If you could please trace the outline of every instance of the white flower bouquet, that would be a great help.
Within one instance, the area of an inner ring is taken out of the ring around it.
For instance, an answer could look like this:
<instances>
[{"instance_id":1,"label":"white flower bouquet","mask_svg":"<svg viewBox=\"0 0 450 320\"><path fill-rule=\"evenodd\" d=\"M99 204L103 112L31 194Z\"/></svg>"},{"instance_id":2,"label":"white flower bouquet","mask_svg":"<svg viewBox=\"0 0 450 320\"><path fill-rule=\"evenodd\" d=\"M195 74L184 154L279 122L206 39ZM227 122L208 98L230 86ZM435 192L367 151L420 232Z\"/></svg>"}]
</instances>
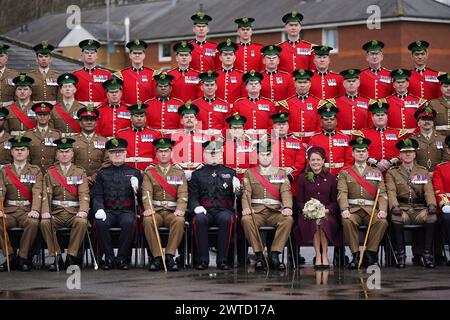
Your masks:
<instances>
[{"instance_id":1,"label":"white flower bouquet","mask_svg":"<svg viewBox=\"0 0 450 320\"><path fill-rule=\"evenodd\" d=\"M315 198L311 198L305 205L303 209L303 214L306 220L316 220L318 225L322 224L321 223L321 218L322 220L325 216L325 208L323 204Z\"/></svg>"}]
</instances>

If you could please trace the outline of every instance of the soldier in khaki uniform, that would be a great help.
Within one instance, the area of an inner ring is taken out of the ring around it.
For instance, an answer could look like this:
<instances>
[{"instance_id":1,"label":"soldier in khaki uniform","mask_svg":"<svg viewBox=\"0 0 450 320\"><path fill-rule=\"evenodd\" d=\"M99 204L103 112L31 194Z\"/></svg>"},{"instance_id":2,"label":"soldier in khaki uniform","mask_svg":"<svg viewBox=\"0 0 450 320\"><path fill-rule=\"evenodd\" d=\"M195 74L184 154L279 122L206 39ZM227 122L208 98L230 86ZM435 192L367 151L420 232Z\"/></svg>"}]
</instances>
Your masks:
<instances>
[{"instance_id":1,"label":"soldier in khaki uniform","mask_svg":"<svg viewBox=\"0 0 450 320\"><path fill-rule=\"evenodd\" d=\"M99 116L99 111L92 106L88 106L77 111L77 116L80 120L81 132L72 138L76 141L73 145L74 155L73 163L85 169L90 187L94 184L96 175L98 170L111 164L108 154L105 149L105 146L108 139L102 136L98 136L95 132L96 121Z\"/></svg>"},{"instance_id":2,"label":"soldier in khaki uniform","mask_svg":"<svg viewBox=\"0 0 450 320\"><path fill-rule=\"evenodd\" d=\"M49 270L52 271L58 270L56 266L60 261L61 250L56 238L56 230L64 226L71 227L70 239L66 263L67 266L80 264L80 260L78 256L87 228L87 219L90 201L89 188L86 174L84 169L72 163L73 155L74 157L73 146L74 140L70 138L63 138L55 141L57 148L57 158L59 163L48 170L44 177L43 190L41 222L41 231L49 249L49 255L55 257L55 261L50 265Z\"/></svg>"},{"instance_id":3,"label":"soldier in khaki uniform","mask_svg":"<svg viewBox=\"0 0 450 320\"><path fill-rule=\"evenodd\" d=\"M8 61L8 56L7 51L10 47L6 44L0 43L0 101L4 107L11 105L14 101L15 92L15 88L12 80L20 74L17 71L7 68L6 65Z\"/></svg>"},{"instance_id":4,"label":"soldier in khaki uniform","mask_svg":"<svg viewBox=\"0 0 450 320\"><path fill-rule=\"evenodd\" d=\"M366 258L366 265L378 265L378 260L377 253L380 242L388 225L386 219L387 213L387 197L382 173L377 167L372 168L366 164L369 156L368 149L369 144L371 143L369 139L359 137L349 142L352 149L352 154L355 161L354 165L346 168L339 173L338 182L338 196L337 198L341 213L344 235L346 240L350 247L352 254L352 259L348 267L351 269L357 269L359 258L359 225L368 225L374 205L377 189L380 190L379 197L371 228L367 243Z\"/></svg>"},{"instance_id":5,"label":"soldier in khaki uniform","mask_svg":"<svg viewBox=\"0 0 450 320\"><path fill-rule=\"evenodd\" d=\"M52 58L51 56L52 52L55 48L45 40L33 47L36 54L36 61L38 65L38 68L28 72L28 75L34 79L32 99L34 103L43 102L48 102L54 105L57 101L58 91L58 86L57 79L59 75L59 72L50 69Z\"/></svg>"},{"instance_id":6,"label":"soldier in khaki uniform","mask_svg":"<svg viewBox=\"0 0 450 320\"><path fill-rule=\"evenodd\" d=\"M415 117L417 121L420 131L410 136L412 138L418 142L418 147L416 151L416 161L418 165L426 167L431 175L436 165L449 159L449 155L445 149L445 136L437 132L434 127L434 121L436 117L436 111L430 107L426 107L417 110L415 113Z\"/></svg>"},{"instance_id":7,"label":"soldier in khaki uniform","mask_svg":"<svg viewBox=\"0 0 450 320\"><path fill-rule=\"evenodd\" d=\"M157 165L148 167L145 171L143 178L142 191L144 211L143 225L146 238L151 250L154 260L149 266L149 271L157 271L161 269L163 265L160 249L158 244L152 216L150 215L155 215L156 223L158 227L163 226L169 227L169 236L165 254L167 266L170 271L178 271L178 267L174 260L175 253L182 240L184 229L184 216L187 206L188 196L187 198L188 189L184 171L170 164L173 146L175 142L168 138L160 138L152 142L156 150Z\"/></svg>"},{"instance_id":8,"label":"soldier in khaki uniform","mask_svg":"<svg viewBox=\"0 0 450 320\"><path fill-rule=\"evenodd\" d=\"M398 168L394 168L388 171L386 177L386 185L392 217L392 225L396 241L397 250L396 254L399 268L404 268L406 258L404 245L403 224L424 224L425 228L425 241L422 259L423 265L428 268L434 268L434 258L432 252L433 239L435 230L437 207L433 187L427 168L420 166L415 163L416 153L419 143L413 139L408 138L398 141L396 145L400 152L400 156L402 163Z\"/></svg>"},{"instance_id":9,"label":"soldier in khaki uniform","mask_svg":"<svg viewBox=\"0 0 450 320\"><path fill-rule=\"evenodd\" d=\"M264 270L263 257L263 250L257 236L258 228L262 226L277 226L273 242L270 249L269 266L274 269L285 270L285 265L279 259L279 255L283 250L290 233L293 224L292 211L293 201L290 183L285 170L272 166L273 155L271 142L263 141L257 144L257 149L259 166L255 168L249 169L245 172L244 177L242 204L242 224L244 231L246 237L250 243L256 255L256 262L255 269L260 270ZM256 225L253 222L251 214L254 214Z\"/></svg>"},{"instance_id":10,"label":"soldier in khaki uniform","mask_svg":"<svg viewBox=\"0 0 450 320\"><path fill-rule=\"evenodd\" d=\"M33 103L31 99L32 91L32 87L34 80L24 74L21 74L12 80L14 85L16 86L15 93L16 101L8 107L9 113L7 120L7 127L11 136L23 135L26 130L34 128L36 125L36 121L35 114L32 109Z\"/></svg>"},{"instance_id":11,"label":"soldier in khaki uniform","mask_svg":"<svg viewBox=\"0 0 450 320\"><path fill-rule=\"evenodd\" d=\"M66 73L61 75L57 78L57 82L60 89L60 100L51 113L51 123L55 129L61 130L63 136L66 137L77 135L81 130L78 120L77 113L84 106L75 100L76 86L78 82L78 78L74 75L70 73Z\"/></svg>"},{"instance_id":12,"label":"soldier in khaki uniform","mask_svg":"<svg viewBox=\"0 0 450 320\"><path fill-rule=\"evenodd\" d=\"M8 141L11 137L9 133L5 130L6 120L7 117L9 113L8 109L3 107L0 107L0 168L2 168L2 166L6 164L11 163L11 155L10 151L11 149L11 145L9 141Z\"/></svg>"},{"instance_id":13,"label":"soldier in khaki uniform","mask_svg":"<svg viewBox=\"0 0 450 320\"><path fill-rule=\"evenodd\" d=\"M26 271L30 270L32 264L29 258L30 249L31 250L39 229L39 214L41 210L41 199L43 176L38 166L30 165L27 161L30 139L22 136L18 136L9 140L11 147L11 154L13 159L13 163L4 167L0 172L0 191L4 196L5 201L4 206L6 214L6 228L18 227L25 228L20 243L18 259L18 269L22 271ZM7 238L8 250L11 266L14 266L15 255L8 236ZM3 240L3 226L1 223L0 228L1 237L0 242L4 255L6 252ZM6 271L7 267L7 262L0 266L0 271ZM4 213L0 212L0 220Z\"/></svg>"},{"instance_id":14,"label":"soldier in khaki uniform","mask_svg":"<svg viewBox=\"0 0 450 320\"><path fill-rule=\"evenodd\" d=\"M440 79L442 96L436 99L431 100L428 105L434 110L436 111L437 115L435 121L436 131L445 136L450 135L450 73L444 73L438 77L439 81Z\"/></svg>"},{"instance_id":15,"label":"soldier in khaki uniform","mask_svg":"<svg viewBox=\"0 0 450 320\"><path fill-rule=\"evenodd\" d=\"M49 167L53 165L55 161L56 151L56 146L53 141L61 138L61 131L49 127L50 113L54 106L49 103L42 102L33 105L32 110L35 112L37 121L37 127L29 130L24 134L24 136L32 139L30 146L30 163L39 166L44 174Z\"/></svg>"}]
</instances>

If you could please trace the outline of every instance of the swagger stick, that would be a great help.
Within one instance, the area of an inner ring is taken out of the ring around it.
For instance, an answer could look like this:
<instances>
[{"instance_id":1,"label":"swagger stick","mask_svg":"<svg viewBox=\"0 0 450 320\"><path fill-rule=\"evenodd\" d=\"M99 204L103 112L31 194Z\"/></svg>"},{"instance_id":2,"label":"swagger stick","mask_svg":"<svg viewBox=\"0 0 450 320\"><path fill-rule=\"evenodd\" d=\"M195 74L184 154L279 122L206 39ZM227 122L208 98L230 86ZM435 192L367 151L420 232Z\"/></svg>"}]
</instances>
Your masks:
<instances>
[{"instance_id":1,"label":"swagger stick","mask_svg":"<svg viewBox=\"0 0 450 320\"><path fill-rule=\"evenodd\" d=\"M6 214L4 208L4 198L2 194L0 194L0 209L2 213L2 217L3 235L4 239L3 240L5 251L6 260L7 264L7 271L10 272L9 250L8 248L7 237L6 218Z\"/></svg>"},{"instance_id":2,"label":"swagger stick","mask_svg":"<svg viewBox=\"0 0 450 320\"><path fill-rule=\"evenodd\" d=\"M155 215L156 213L150 199L150 195L149 191L146 191L150 207L150 210L154 211L153 212L152 217L156 235L162 259L165 272L167 272L167 268L165 260L165 254L162 247L161 240L159 235L159 231L157 225Z\"/></svg>"}]
</instances>

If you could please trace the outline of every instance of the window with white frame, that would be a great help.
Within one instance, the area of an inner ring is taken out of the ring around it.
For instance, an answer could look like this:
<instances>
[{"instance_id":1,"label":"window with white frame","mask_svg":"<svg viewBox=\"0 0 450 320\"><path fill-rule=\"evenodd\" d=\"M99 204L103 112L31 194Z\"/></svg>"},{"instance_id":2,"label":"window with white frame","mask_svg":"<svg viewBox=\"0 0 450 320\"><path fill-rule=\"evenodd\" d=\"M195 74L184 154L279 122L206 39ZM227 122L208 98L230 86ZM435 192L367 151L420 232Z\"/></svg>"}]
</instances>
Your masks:
<instances>
[{"instance_id":1,"label":"window with white frame","mask_svg":"<svg viewBox=\"0 0 450 320\"><path fill-rule=\"evenodd\" d=\"M338 40L338 33L337 28L325 28L323 29L322 30L322 44L325 45L332 47L333 49L330 53L334 53L338 52L339 45Z\"/></svg>"},{"instance_id":2,"label":"window with white frame","mask_svg":"<svg viewBox=\"0 0 450 320\"><path fill-rule=\"evenodd\" d=\"M172 60L171 51L171 44L169 43L159 43L159 51L158 49L159 55L159 62L165 62L170 61Z\"/></svg>"}]
</instances>

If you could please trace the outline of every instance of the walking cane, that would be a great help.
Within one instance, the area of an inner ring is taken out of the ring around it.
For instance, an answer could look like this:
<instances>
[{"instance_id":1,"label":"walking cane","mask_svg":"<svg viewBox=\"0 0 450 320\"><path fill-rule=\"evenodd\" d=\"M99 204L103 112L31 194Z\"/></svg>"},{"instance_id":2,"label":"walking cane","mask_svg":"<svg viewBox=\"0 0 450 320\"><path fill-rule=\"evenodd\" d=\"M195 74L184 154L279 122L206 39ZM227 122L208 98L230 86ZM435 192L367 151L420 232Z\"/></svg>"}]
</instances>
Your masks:
<instances>
[{"instance_id":1,"label":"walking cane","mask_svg":"<svg viewBox=\"0 0 450 320\"><path fill-rule=\"evenodd\" d=\"M0 209L2 213L2 218L3 234L3 238L5 251L7 266L7 271L10 272L9 250L8 248L7 237L6 218L6 214L4 208L4 198L2 194L0 194Z\"/></svg>"},{"instance_id":2,"label":"walking cane","mask_svg":"<svg viewBox=\"0 0 450 320\"><path fill-rule=\"evenodd\" d=\"M87 231L88 232L86 232L88 240L89 247L91 254L91 256L93 260L94 266L94 270L98 270L98 266L93 249L93 248L89 233L89 227Z\"/></svg>"},{"instance_id":3,"label":"walking cane","mask_svg":"<svg viewBox=\"0 0 450 320\"><path fill-rule=\"evenodd\" d=\"M150 207L150 211L151 209L153 212L152 216L153 222L154 227L158 243L162 259L165 272L167 273L167 268L165 260L165 254L162 247L161 240L159 235L159 231L157 225L155 215L156 213L150 199L150 195L149 191L146 191Z\"/></svg>"},{"instance_id":4,"label":"walking cane","mask_svg":"<svg viewBox=\"0 0 450 320\"><path fill-rule=\"evenodd\" d=\"M366 246L372 223L374 215L375 210L377 205L380 192L380 188L378 188L377 191L373 207L371 213L371 215L367 230L365 237L365 238L361 252L359 261L358 265L358 269L360 269L365 251L366 250Z\"/></svg>"}]
</instances>

